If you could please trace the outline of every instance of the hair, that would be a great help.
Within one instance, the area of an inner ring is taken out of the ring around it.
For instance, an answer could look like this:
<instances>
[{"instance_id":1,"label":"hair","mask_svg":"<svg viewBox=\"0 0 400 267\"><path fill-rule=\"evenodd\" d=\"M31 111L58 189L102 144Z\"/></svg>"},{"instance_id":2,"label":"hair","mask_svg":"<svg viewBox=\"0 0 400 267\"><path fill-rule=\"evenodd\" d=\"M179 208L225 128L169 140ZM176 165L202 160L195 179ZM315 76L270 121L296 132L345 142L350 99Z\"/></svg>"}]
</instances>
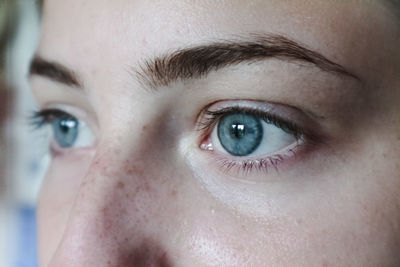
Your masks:
<instances>
[{"instance_id":1,"label":"hair","mask_svg":"<svg viewBox=\"0 0 400 267\"><path fill-rule=\"evenodd\" d=\"M385 3L388 8L393 12L396 17L396 18L400 20L400 0L384 0Z\"/></svg>"},{"instance_id":2,"label":"hair","mask_svg":"<svg viewBox=\"0 0 400 267\"><path fill-rule=\"evenodd\" d=\"M0 201L5 195L6 191L7 163L10 156L10 150L5 126L7 117L9 116L12 90L10 88L6 80L6 76L7 74L5 70L7 55L7 50L13 37L15 32L17 12L16 11L16 1L2 1L0 4Z\"/></svg>"}]
</instances>

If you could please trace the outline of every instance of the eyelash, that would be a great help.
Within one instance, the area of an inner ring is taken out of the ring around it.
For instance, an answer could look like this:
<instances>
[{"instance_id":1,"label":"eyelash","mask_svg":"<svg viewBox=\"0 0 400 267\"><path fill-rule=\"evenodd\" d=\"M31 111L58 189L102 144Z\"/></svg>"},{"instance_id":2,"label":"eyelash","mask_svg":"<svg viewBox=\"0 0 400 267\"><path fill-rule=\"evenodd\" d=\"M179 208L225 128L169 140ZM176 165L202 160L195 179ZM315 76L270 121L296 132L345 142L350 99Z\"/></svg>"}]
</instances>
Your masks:
<instances>
[{"instance_id":1,"label":"eyelash","mask_svg":"<svg viewBox=\"0 0 400 267\"><path fill-rule=\"evenodd\" d=\"M287 158L296 156L300 148L305 146L312 145L322 142L320 137L306 130L295 123L288 120L277 115L260 110L246 107L235 106L214 110L204 110L201 116L202 120L198 124L198 129L204 133L201 136L200 149L207 150L207 148L202 148L201 145L209 138L212 131L223 117L232 114L241 113L256 116L268 123L273 125L294 136L298 143L292 148L287 150L284 155L282 154L270 155L261 159L243 159L237 160L227 159L226 156L221 156L217 161L222 169L226 172L233 170L240 172L238 173L248 174L255 170L255 171L268 173L272 167L276 172L279 172L279 165Z\"/></svg>"},{"instance_id":2,"label":"eyelash","mask_svg":"<svg viewBox=\"0 0 400 267\"><path fill-rule=\"evenodd\" d=\"M47 110L34 111L32 115L29 118L30 123L34 128L35 129L40 129L46 125L52 122L54 119L59 118L74 118L73 116L65 112L58 109L45 109Z\"/></svg>"},{"instance_id":3,"label":"eyelash","mask_svg":"<svg viewBox=\"0 0 400 267\"><path fill-rule=\"evenodd\" d=\"M219 120L223 117L231 114L240 113L252 115L260 118L269 123L274 125L288 133L295 135L296 139L300 139L304 134L304 130L294 123L280 117L274 114L267 113L263 111L256 109L246 108L248 107L232 106L234 107L229 107L218 110L205 110L203 113L205 118L205 122L200 122L199 125L201 130L209 130L217 124Z\"/></svg>"},{"instance_id":4,"label":"eyelash","mask_svg":"<svg viewBox=\"0 0 400 267\"><path fill-rule=\"evenodd\" d=\"M202 132L200 146L210 136L211 132L217 124L223 117L231 114L240 113L256 116L273 125L294 136L297 141L296 146L290 149L283 155L282 154L270 155L261 159L243 159L237 160L227 159L226 156L220 157L217 161L222 169L226 172L236 169L240 173L248 174L255 170L255 171L268 173L272 168L278 172L280 164L287 158L296 156L299 149L301 147L322 143L321 137L314 134L306 130L295 123L288 120L277 115L260 110L246 107L235 106L214 110L204 110L201 115L202 120L198 124L198 130ZM34 111L29 120L34 129L39 129L50 123L55 119L60 118L74 118L73 116L63 111L56 109L45 109L47 110Z\"/></svg>"}]
</instances>

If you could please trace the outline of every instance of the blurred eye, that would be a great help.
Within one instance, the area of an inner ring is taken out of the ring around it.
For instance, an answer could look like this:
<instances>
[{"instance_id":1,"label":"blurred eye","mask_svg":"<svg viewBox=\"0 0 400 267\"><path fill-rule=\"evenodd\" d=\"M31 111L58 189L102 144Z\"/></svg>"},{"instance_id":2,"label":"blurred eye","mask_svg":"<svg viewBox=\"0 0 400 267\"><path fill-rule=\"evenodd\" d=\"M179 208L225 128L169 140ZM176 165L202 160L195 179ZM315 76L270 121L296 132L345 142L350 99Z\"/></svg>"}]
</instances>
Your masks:
<instances>
[{"instance_id":1,"label":"blurred eye","mask_svg":"<svg viewBox=\"0 0 400 267\"><path fill-rule=\"evenodd\" d=\"M266 118L250 114L247 112L238 112L222 116L211 134L211 142L214 144L215 150L220 150L231 155L240 157L249 156L267 155L278 151L296 142L298 138L297 138L295 133L291 133L274 124L274 122Z\"/></svg>"},{"instance_id":2,"label":"blurred eye","mask_svg":"<svg viewBox=\"0 0 400 267\"><path fill-rule=\"evenodd\" d=\"M72 117L69 118L56 118L52 121L51 126L53 131L53 135L55 140L58 144L59 146L64 148L69 147L73 147L78 137L79 131L79 121Z\"/></svg>"},{"instance_id":3,"label":"blurred eye","mask_svg":"<svg viewBox=\"0 0 400 267\"><path fill-rule=\"evenodd\" d=\"M86 123L67 113L63 111L55 109L48 109L35 113L33 117L33 123L37 128L41 128L45 126L50 126L51 133L53 142L58 147L62 149L72 148L89 147L93 145L95 137L91 129L87 125Z\"/></svg>"}]
</instances>

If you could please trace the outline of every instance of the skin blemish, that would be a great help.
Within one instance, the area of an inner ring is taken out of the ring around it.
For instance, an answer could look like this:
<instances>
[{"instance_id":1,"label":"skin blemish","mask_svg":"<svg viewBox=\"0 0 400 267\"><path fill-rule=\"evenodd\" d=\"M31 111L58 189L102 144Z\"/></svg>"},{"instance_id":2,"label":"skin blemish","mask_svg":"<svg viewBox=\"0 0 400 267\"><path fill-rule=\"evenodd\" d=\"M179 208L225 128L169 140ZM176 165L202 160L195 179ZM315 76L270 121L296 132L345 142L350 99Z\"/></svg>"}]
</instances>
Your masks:
<instances>
[{"instance_id":1,"label":"skin blemish","mask_svg":"<svg viewBox=\"0 0 400 267\"><path fill-rule=\"evenodd\" d=\"M125 186L126 185L122 182L118 182L117 187L119 189L123 189Z\"/></svg>"},{"instance_id":2,"label":"skin blemish","mask_svg":"<svg viewBox=\"0 0 400 267\"><path fill-rule=\"evenodd\" d=\"M169 195L174 198L178 197L177 196L177 192L174 188L172 191L170 191Z\"/></svg>"}]
</instances>

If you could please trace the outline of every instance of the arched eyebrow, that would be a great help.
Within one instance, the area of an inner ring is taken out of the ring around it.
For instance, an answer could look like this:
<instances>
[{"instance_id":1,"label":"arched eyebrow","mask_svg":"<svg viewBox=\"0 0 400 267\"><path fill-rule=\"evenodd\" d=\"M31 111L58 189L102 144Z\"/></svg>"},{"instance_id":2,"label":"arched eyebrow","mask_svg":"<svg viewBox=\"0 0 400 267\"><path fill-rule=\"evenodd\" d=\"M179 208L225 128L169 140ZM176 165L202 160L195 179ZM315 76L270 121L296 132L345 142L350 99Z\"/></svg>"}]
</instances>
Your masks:
<instances>
[{"instance_id":1,"label":"arched eyebrow","mask_svg":"<svg viewBox=\"0 0 400 267\"><path fill-rule=\"evenodd\" d=\"M171 83L182 80L197 79L206 76L209 72L218 70L225 67L245 62L254 62L264 60L270 58L275 58L287 61L300 61L310 63L324 71L347 76L355 79L360 80L356 75L350 72L340 65L330 60L318 52L314 51L295 41L281 35L253 35L245 41L222 41L181 49L169 54L144 61L139 68L134 70L139 80L144 84L154 89L161 86L167 86Z\"/></svg>"},{"instance_id":2,"label":"arched eyebrow","mask_svg":"<svg viewBox=\"0 0 400 267\"><path fill-rule=\"evenodd\" d=\"M30 65L29 70L29 75L36 75L48 78L49 79L66 85L72 87L82 88L82 84L78 76L74 71L59 63L47 60L37 55L33 59Z\"/></svg>"},{"instance_id":3,"label":"arched eyebrow","mask_svg":"<svg viewBox=\"0 0 400 267\"><path fill-rule=\"evenodd\" d=\"M255 62L271 58L275 58L287 61L297 61L306 62L316 66L320 69L324 71L349 77L360 80L356 75L350 72L340 65L330 60L318 52L314 51L295 41L281 35L252 35L250 40L240 41L222 41L181 49L166 55L146 60L137 68L133 68L136 78L143 84L153 89L163 86L167 86L174 82L192 79L202 78L212 71L216 71L222 68L246 62ZM72 87L83 88L83 84L78 76L74 71L59 63L47 60L37 55L32 61L30 67L29 75L38 75Z\"/></svg>"}]
</instances>

